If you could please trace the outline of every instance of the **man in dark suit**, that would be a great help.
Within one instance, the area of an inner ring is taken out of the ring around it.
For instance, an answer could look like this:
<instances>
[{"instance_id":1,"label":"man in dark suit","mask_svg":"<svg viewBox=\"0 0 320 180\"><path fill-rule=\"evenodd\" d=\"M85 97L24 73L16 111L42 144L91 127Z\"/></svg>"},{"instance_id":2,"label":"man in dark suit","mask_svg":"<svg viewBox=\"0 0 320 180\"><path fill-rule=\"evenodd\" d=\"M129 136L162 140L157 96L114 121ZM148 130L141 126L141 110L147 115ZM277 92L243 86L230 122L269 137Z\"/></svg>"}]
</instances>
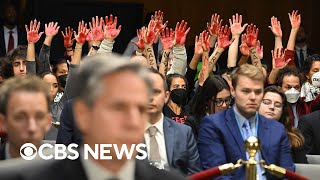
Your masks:
<instances>
[{"instance_id":1,"label":"man in dark suit","mask_svg":"<svg viewBox=\"0 0 320 180\"><path fill-rule=\"evenodd\" d=\"M207 169L227 163L235 163L240 159L247 160L249 156L245 151L244 146L244 141L251 136L255 136L260 140L262 148L258 152L254 158L258 161L264 159L267 164L275 164L290 170L294 170L294 165L291 157L289 141L283 125L277 121L268 119L258 114L257 111L262 100L264 84L264 76L261 70L255 66L246 64L239 67L232 74L232 83L231 92L235 99L235 105L231 108L213 115L206 116L203 120L199 131L198 146L202 167ZM231 175L219 177L222 179L245 179L245 166L234 171ZM266 171L263 167L258 165L257 168L257 176L261 179L274 179Z\"/></svg>"},{"instance_id":2,"label":"man in dark suit","mask_svg":"<svg viewBox=\"0 0 320 180\"><path fill-rule=\"evenodd\" d=\"M320 155L320 133L318 132L320 128L320 111L315 111L315 112L302 116L299 122L298 128L301 132L303 135L305 139L305 149L307 154L318 155Z\"/></svg>"},{"instance_id":3,"label":"man in dark suit","mask_svg":"<svg viewBox=\"0 0 320 180\"><path fill-rule=\"evenodd\" d=\"M61 144L68 145L72 143L81 144L82 138L81 132L80 132L75 123L72 104L73 104L73 100L70 100L66 102L63 109L61 113L60 120L60 124L61 122L59 129L56 141L57 144Z\"/></svg>"},{"instance_id":4,"label":"man in dark suit","mask_svg":"<svg viewBox=\"0 0 320 180\"><path fill-rule=\"evenodd\" d=\"M26 45L27 43L26 33L25 29L22 29L17 26L17 11L15 6L11 3L6 3L2 11L2 16L4 23L3 25L0 25L0 57L4 56L10 51L15 48L19 45Z\"/></svg>"},{"instance_id":5,"label":"man in dark suit","mask_svg":"<svg viewBox=\"0 0 320 180\"><path fill-rule=\"evenodd\" d=\"M201 171L200 165L200 161L195 139L194 138L192 131L190 127L176 122L164 116L162 112L165 103L169 97L169 92L163 76L156 70L151 70L150 77L153 83L153 95L148 106L148 111L151 116L146 126L144 135L147 146L148 156L149 162L161 169L174 169L179 171L186 175L190 175L195 173Z\"/></svg>"},{"instance_id":6,"label":"man in dark suit","mask_svg":"<svg viewBox=\"0 0 320 180\"><path fill-rule=\"evenodd\" d=\"M295 45L295 55L294 62L297 68L299 69L303 69L305 65L305 61L308 56L313 54L316 53L314 49L309 48L307 43L308 39L306 38L308 37L306 31L305 33L305 28L302 26L301 25L297 34Z\"/></svg>"}]
</instances>

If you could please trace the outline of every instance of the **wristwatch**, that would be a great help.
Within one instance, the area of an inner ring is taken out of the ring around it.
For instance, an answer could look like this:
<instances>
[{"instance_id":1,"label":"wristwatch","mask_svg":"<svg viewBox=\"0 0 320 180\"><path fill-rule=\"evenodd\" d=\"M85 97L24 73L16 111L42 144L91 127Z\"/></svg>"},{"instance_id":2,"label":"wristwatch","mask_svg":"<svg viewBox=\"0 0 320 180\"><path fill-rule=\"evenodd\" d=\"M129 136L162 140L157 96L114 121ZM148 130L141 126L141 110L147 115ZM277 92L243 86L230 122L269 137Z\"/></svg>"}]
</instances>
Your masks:
<instances>
[{"instance_id":1,"label":"wristwatch","mask_svg":"<svg viewBox=\"0 0 320 180\"><path fill-rule=\"evenodd\" d=\"M101 47L97 46L92 45L92 48L95 50L97 50Z\"/></svg>"}]
</instances>

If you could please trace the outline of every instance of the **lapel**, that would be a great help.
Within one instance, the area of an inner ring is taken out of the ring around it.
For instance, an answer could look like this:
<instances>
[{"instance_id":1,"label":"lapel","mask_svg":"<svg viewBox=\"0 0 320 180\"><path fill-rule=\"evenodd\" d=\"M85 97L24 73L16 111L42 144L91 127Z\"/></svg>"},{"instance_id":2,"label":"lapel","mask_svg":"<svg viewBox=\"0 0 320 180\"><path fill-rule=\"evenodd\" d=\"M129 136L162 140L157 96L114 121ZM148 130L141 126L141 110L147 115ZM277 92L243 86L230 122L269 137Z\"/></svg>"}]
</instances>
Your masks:
<instances>
[{"instance_id":1,"label":"lapel","mask_svg":"<svg viewBox=\"0 0 320 180\"><path fill-rule=\"evenodd\" d=\"M261 151L263 159L268 163L268 158L267 160L268 155L268 151L270 143L271 138L272 140L272 135L270 134L269 127L267 123L268 119L265 119L263 116L259 115L258 132L258 137L260 141L261 145L260 151Z\"/></svg>"},{"instance_id":2,"label":"lapel","mask_svg":"<svg viewBox=\"0 0 320 180\"><path fill-rule=\"evenodd\" d=\"M166 151L168 160L168 164L170 165L172 164L173 150L175 139L174 131L174 127L172 125L173 122L169 122L173 120L171 120L166 117L164 117L163 120L163 127L165 143L166 147Z\"/></svg>"},{"instance_id":3,"label":"lapel","mask_svg":"<svg viewBox=\"0 0 320 180\"><path fill-rule=\"evenodd\" d=\"M230 131L237 143L238 148L241 153L243 159L246 159L246 154L244 148L244 141L243 139L240 131L236 120L235 117L235 113L232 107L226 111L225 119L226 117L226 123Z\"/></svg>"}]
</instances>

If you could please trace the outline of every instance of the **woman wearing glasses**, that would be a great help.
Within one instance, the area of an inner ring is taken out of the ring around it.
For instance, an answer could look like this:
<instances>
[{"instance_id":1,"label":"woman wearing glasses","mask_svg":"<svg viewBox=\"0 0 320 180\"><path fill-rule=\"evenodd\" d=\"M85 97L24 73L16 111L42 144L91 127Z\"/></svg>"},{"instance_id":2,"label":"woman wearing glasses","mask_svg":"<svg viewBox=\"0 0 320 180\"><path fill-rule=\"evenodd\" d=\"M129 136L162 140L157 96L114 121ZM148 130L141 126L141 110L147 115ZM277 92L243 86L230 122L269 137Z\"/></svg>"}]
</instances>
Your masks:
<instances>
[{"instance_id":1,"label":"woman wearing glasses","mask_svg":"<svg viewBox=\"0 0 320 180\"><path fill-rule=\"evenodd\" d=\"M224 110L230 107L232 99L230 92L230 89L227 83L221 76L215 75L211 75L204 82L203 86L199 86L198 90L195 94L191 102L190 101L191 107L191 116L188 117L185 124L190 126L192 129L195 137L197 140L198 133L202 118L207 115L216 113Z\"/></svg>"},{"instance_id":2,"label":"woman wearing glasses","mask_svg":"<svg viewBox=\"0 0 320 180\"><path fill-rule=\"evenodd\" d=\"M307 160L305 152L303 150L304 140L303 136L300 131L296 128L294 128L290 121L287 111L283 110L287 108L286 98L285 94L283 94L279 88L275 86L270 86L264 89L264 96L259 109L259 113L267 118L276 120L283 124L287 131L289 140L291 146L292 158L295 163L308 163Z\"/></svg>"}]
</instances>

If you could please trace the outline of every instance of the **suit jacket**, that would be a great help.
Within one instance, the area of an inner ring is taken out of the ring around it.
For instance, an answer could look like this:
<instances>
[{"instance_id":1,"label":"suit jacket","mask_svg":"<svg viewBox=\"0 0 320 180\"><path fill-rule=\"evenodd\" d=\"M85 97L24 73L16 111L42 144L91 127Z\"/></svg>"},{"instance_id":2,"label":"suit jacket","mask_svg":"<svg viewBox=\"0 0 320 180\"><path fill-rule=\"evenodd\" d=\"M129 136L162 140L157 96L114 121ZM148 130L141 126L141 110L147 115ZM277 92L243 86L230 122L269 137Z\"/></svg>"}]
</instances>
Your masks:
<instances>
[{"instance_id":1,"label":"suit jacket","mask_svg":"<svg viewBox=\"0 0 320 180\"><path fill-rule=\"evenodd\" d=\"M166 117L164 117L163 125L165 142L166 146L166 150L168 161L169 167L178 170L184 174L188 174L188 175L196 173L201 171L201 166L197 147L196 142L190 127L174 121Z\"/></svg>"},{"instance_id":2,"label":"suit jacket","mask_svg":"<svg viewBox=\"0 0 320 180\"><path fill-rule=\"evenodd\" d=\"M299 57L297 56L300 56L300 52L296 51L295 53L294 62L297 68L299 69L303 69L304 67L304 65L305 59L302 63L302 67L299 66ZM315 53L315 50L310 48L307 48L307 56L311 55ZM307 58L306 56L305 60Z\"/></svg>"},{"instance_id":3,"label":"suit jacket","mask_svg":"<svg viewBox=\"0 0 320 180\"><path fill-rule=\"evenodd\" d=\"M5 144L7 143L4 143L0 145L0 160L6 160L5 153Z\"/></svg>"},{"instance_id":4,"label":"suit jacket","mask_svg":"<svg viewBox=\"0 0 320 180\"><path fill-rule=\"evenodd\" d=\"M0 57L5 56L7 54L6 49L4 35L4 31L2 23L0 26ZM18 36L18 45L26 45L27 43L27 38L25 30L18 27L17 26Z\"/></svg>"},{"instance_id":5,"label":"suit jacket","mask_svg":"<svg viewBox=\"0 0 320 180\"><path fill-rule=\"evenodd\" d=\"M22 160L18 161L13 165L6 165L0 164L0 179L11 180L44 180L42 179L51 180L68 180L72 179L81 180L88 180L85 171L81 162L79 158L76 160L51 160L47 161L43 160L34 161L26 161L28 162ZM164 180L162 179L171 180L182 180L186 178L169 172L164 170L160 170L154 167L153 167L142 161L136 160L135 173L134 179L139 180Z\"/></svg>"},{"instance_id":6,"label":"suit jacket","mask_svg":"<svg viewBox=\"0 0 320 180\"><path fill-rule=\"evenodd\" d=\"M207 169L227 163L236 163L238 159L246 160L246 153L244 147L244 142L236 120L233 108L231 108L224 111L211 115L205 117L202 122L199 133L198 146L201 161L203 169ZM287 134L282 124L274 120L268 119L261 115L259 115L258 130L257 134L262 146L260 150L262 157L266 162L268 164L274 164L293 171L295 170L295 168L291 155L290 147ZM234 171L231 175L218 177L220 179L245 179L245 167L243 167ZM267 173L267 179L276 179Z\"/></svg>"},{"instance_id":7,"label":"suit jacket","mask_svg":"<svg viewBox=\"0 0 320 180\"><path fill-rule=\"evenodd\" d=\"M68 145L72 143L76 143L76 144L80 145L82 140L82 136L80 132L75 123L75 121L73 113L73 100L70 100L66 102L63 109L61 113L60 120L60 125L59 130L57 136L56 143L59 144L63 144Z\"/></svg>"},{"instance_id":8,"label":"suit jacket","mask_svg":"<svg viewBox=\"0 0 320 180\"><path fill-rule=\"evenodd\" d=\"M309 114L301 117L301 118L299 121L298 128L301 132L303 135L305 139L305 149L308 155L309 154L320 155L320 133L318 132L320 128L320 111L316 111L314 112Z\"/></svg>"}]
</instances>

